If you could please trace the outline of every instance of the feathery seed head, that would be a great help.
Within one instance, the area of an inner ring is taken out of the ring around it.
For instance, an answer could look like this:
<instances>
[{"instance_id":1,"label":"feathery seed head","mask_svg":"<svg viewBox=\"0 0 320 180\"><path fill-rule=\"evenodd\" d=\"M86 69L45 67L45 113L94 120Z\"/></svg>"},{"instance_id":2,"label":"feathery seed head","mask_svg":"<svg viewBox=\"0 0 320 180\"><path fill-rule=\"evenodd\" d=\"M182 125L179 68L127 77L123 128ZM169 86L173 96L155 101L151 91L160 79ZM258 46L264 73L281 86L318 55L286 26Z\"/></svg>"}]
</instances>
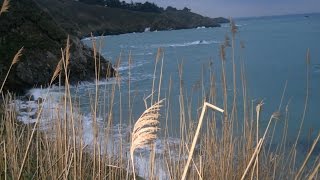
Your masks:
<instances>
[{"instance_id":1,"label":"feathery seed head","mask_svg":"<svg viewBox=\"0 0 320 180\"><path fill-rule=\"evenodd\" d=\"M159 111L162 106L161 103L164 101L162 100L156 103L146 110L144 112L140 117L135 124L133 129L132 136L130 152L130 153L132 157L135 149L143 147L152 143L157 137L156 133L159 129L157 125L160 124L158 120L160 116Z\"/></svg>"},{"instance_id":2,"label":"feathery seed head","mask_svg":"<svg viewBox=\"0 0 320 180\"><path fill-rule=\"evenodd\" d=\"M159 111L162 106L161 103L165 100L161 100L151 106L150 108L146 109L137 121L134 126L132 134L130 152L131 159L133 172L134 174L134 178L135 180L134 159L134 153L135 149L144 147L144 146L152 144L157 137L156 133L159 129L157 125L159 124L158 118L160 117Z\"/></svg>"},{"instance_id":3,"label":"feathery seed head","mask_svg":"<svg viewBox=\"0 0 320 180\"><path fill-rule=\"evenodd\" d=\"M15 55L13 59L12 64L13 65L19 62L21 55L22 57L22 52L24 48L23 46Z\"/></svg>"},{"instance_id":4,"label":"feathery seed head","mask_svg":"<svg viewBox=\"0 0 320 180\"><path fill-rule=\"evenodd\" d=\"M8 12L9 6L10 8L9 2L10 4L10 0L4 0L0 10L0 15L5 12Z\"/></svg>"},{"instance_id":5,"label":"feathery seed head","mask_svg":"<svg viewBox=\"0 0 320 180\"><path fill-rule=\"evenodd\" d=\"M52 83L57 77L60 73L62 69L62 58L58 63L55 70L51 80L51 83L49 84L53 84Z\"/></svg>"}]
</instances>

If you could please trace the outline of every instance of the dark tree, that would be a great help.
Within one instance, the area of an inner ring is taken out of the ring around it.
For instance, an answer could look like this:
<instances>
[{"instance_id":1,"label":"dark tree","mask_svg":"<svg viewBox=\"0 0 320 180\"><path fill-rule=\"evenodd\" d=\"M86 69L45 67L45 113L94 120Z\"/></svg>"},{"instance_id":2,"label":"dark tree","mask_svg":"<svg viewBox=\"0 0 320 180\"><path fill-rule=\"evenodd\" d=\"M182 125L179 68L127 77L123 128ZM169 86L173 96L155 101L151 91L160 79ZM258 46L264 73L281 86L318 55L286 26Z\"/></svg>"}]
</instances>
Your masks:
<instances>
[{"instance_id":1,"label":"dark tree","mask_svg":"<svg viewBox=\"0 0 320 180\"><path fill-rule=\"evenodd\" d=\"M191 11L192 10L186 7L184 7L183 11L188 12L189 12Z\"/></svg>"},{"instance_id":2,"label":"dark tree","mask_svg":"<svg viewBox=\"0 0 320 180\"><path fill-rule=\"evenodd\" d=\"M105 6L106 5L109 7L118 8L122 7L122 5L120 1L118 0L106 0L105 2Z\"/></svg>"},{"instance_id":3,"label":"dark tree","mask_svg":"<svg viewBox=\"0 0 320 180\"><path fill-rule=\"evenodd\" d=\"M79 2L80 2L92 5L103 5L101 6L105 5L105 1L103 0L79 0Z\"/></svg>"},{"instance_id":4,"label":"dark tree","mask_svg":"<svg viewBox=\"0 0 320 180\"><path fill-rule=\"evenodd\" d=\"M166 9L166 11L177 11L177 9L171 6L168 6Z\"/></svg>"},{"instance_id":5,"label":"dark tree","mask_svg":"<svg viewBox=\"0 0 320 180\"><path fill-rule=\"evenodd\" d=\"M134 11L149 12L160 13L164 11L165 10L161 7L159 7L154 3L147 2L143 3L139 3L141 2L133 3L131 0L131 3L128 3L124 1L116 0L79 0L79 2L80 2L88 4L105 6L113 8L117 8L126 9Z\"/></svg>"}]
</instances>

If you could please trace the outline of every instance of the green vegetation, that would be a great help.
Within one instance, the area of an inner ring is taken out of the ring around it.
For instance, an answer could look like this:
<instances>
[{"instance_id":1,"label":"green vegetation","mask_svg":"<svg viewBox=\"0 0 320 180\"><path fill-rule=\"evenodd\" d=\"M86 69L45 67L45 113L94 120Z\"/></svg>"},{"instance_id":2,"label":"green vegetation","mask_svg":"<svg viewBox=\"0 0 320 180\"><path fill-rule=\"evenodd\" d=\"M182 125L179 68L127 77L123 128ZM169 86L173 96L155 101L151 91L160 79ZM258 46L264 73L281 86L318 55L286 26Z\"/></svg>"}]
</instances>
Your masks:
<instances>
[{"instance_id":1,"label":"green vegetation","mask_svg":"<svg viewBox=\"0 0 320 180\"><path fill-rule=\"evenodd\" d=\"M187 29L194 28L201 26L212 27L219 27L221 23L226 23L229 21L224 18L212 18L206 17L190 12L187 8L183 10L176 10L175 8L169 7L164 11L159 12L151 10L135 10L126 8L120 8L98 5L87 5L89 4L68 0L35 0L44 10L50 14L59 25L69 33L81 37L87 37L92 33L95 35L107 35L128 33L135 32L144 32L145 28L150 27L151 31L158 30ZM135 8L141 7L138 2L134 7ZM68 9L68 11L61 11L61 9ZM156 5L150 5L152 9ZM94 3L96 1L90 1L90 3Z\"/></svg>"},{"instance_id":2,"label":"green vegetation","mask_svg":"<svg viewBox=\"0 0 320 180\"><path fill-rule=\"evenodd\" d=\"M181 10L179 10L173 7L169 6L165 9L163 7L159 7L154 3L149 2L147 1L143 3L138 2L134 3L133 2L129 3L125 2L126 1L114 0L79 0L79 2L80 2L91 5L95 5L113 8L127 9L127 10L143 12L162 13L166 11L180 11L191 12L191 9L185 7Z\"/></svg>"}]
</instances>

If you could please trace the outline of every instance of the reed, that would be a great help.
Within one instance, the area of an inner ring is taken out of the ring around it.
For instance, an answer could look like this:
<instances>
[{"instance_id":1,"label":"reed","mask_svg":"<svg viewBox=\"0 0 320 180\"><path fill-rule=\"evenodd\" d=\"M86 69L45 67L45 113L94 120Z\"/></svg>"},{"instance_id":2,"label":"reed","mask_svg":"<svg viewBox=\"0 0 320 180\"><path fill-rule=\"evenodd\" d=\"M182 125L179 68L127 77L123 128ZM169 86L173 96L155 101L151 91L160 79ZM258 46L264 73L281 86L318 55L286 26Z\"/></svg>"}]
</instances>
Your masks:
<instances>
[{"instance_id":1,"label":"reed","mask_svg":"<svg viewBox=\"0 0 320 180\"><path fill-rule=\"evenodd\" d=\"M135 178L134 157L134 153L135 149L141 148L151 144L155 141L157 137L156 133L159 129L157 126L159 123L158 119L160 115L159 112L163 100L161 100L153 105L149 108L143 112L143 113L137 121L134 126L132 133L131 144L130 149L130 153L132 165L133 175L134 173L134 180Z\"/></svg>"},{"instance_id":2,"label":"reed","mask_svg":"<svg viewBox=\"0 0 320 180\"><path fill-rule=\"evenodd\" d=\"M287 85L285 85L277 112L273 113L265 127L262 120L264 102L251 100L247 88L247 83L244 59L239 60L241 67L236 67L237 57L232 53L231 60L232 72L227 72L228 61L226 49L231 47L234 54L237 41L235 37L237 32L233 24L230 31L232 36L231 43L227 35L225 42L220 46L221 71L217 71L213 68L209 68L210 84L207 88L204 84L204 76L190 93L184 86L183 79L183 62L178 66L179 82L170 81L166 82L161 79L165 75L164 50L159 48L154 67L154 76L150 85L151 94L144 99L146 109L134 124L130 127L134 103L134 94L129 92L125 96L122 87L122 77L116 76L112 85L106 85L102 87L99 83L99 54L101 43L93 42L96 71L96 79L93 91L88 92L90 99L90 116L89 129L84 129L86 121L80 109L82 105L81 99L71 92L74 87L70 85L68 80L70 51L70 44L68 40L65 48L61 50L62 56L53 74L50 85L60 76L64 75L64 85L61 90L63 94L59 102L60 106L51 108L51 117L46 116L46 106L50 105L50 96L51 88L47 89L46 96L43 102L39 102L34 124L25 125L17 121L18 115L15 107L12 102L17 99L12 94L2 92L2 87L6 80L2 80L1 92L3 96L3 114L0 118L0 179L139 179L141 175L148 179L282 179L319 179L320 156L314 153L320 139L319 133L301 163L297 159L301 159L303 155L297 154L296 143L289 145L287 135L290 113L290 101L283 107ZM145 158L149 165L146 174L137 174L135 158ZM119 137L118 141L114 140L113 134L115 120L120 123L118 131L121 135L123 125L128 124L131 132ZM273 142L274 128L283 123L280 141L276 148L270 148L270 142ZM173 122L179 122L180 126L176 130L180 141L173 144L169 136ZM239 92L234 89L229 94L227 76L232 78L231 87L242 86L242 98L238 97ZM156 154L154 143L157 139L161 144L163 148L163 154ZM172 88L178 82L179 91L179 97L172 96ZM145 153L140 153L136 150L150 147L150 161ZM303 111L302 124L307 112L308 96L307 91L305 107ZM18 63L22 48L13 59L12 65ZM168 88L165 93L159 91L165 82L169 84ZM207 102L224 105L222 109L216 107ZM93 139L88 140L84 137L85 133L90 134ZM159 177L159 168L163 171L166 177ZM193 109L195 102L199 105L199 109ZM128 64L131 68L132 59L130 55ZM228 97L232 97L232 104L228 104ZM129 109L129 114L124 114L125 107ZM128 98L129 106L125 104L124 98ZM191 99L197 93L199 99ZM206 111L207 107L217 111ZM160 129L160 122L166 128ZM298 139L303 128L297 133ZM241 77L237 77L237 72L241 72ZM310 77L307 73L307 86ZM161 133L165 135L158 137L157 133ZM121 63L122 54L117 62ZM307 65L311 59L307 56ZM179 112L172 110L176 106ZM159 76L158 85L155 77ZM241 48L245 48L242 42ZM241 83L236 82L241 79Z\"/></svg>"},{"instance_id":3,"label":"reed","mask_svg":"<svg viewBox=\"0 0 320 180\"><path fill-rule=\"evenodd\" d=\"M4 0L0 10L0 15L3 13L8 12L10 5L10 0Z\"/></svg>"},{"instance_id":4,"label":"reed","mask_svg":"<svg viewBox=\"0 0 320 180\"><path fill-rule=\"evenodd\" d=\"M21 55L22 57L23 46L15 55L13 59L12 63L11 63L6 75L2 82L1 88L0 89L0 93L2 93L3 88L10 72L13 66L14 65L18 63L20 59Z\"/></svg>"},{"instance_id":5,"label":"reed","mask_svg":"<svg viewBox=\"0 0 320 180\"><path fill-rule=\"evenodd\" d=\"M209 103L205 102L202 108L201 114L199 120L198 126L194 137L192 143L188 157L187 163L186 164L182 175L181 180L185 180L186 179L186 175L188 171L189 167L193 154L195 147L199 134L202 124L204 116L204 114L208 106L209 107L213 109L222 113L225 111L220 108Z\"/></svg>"}]
</instances>

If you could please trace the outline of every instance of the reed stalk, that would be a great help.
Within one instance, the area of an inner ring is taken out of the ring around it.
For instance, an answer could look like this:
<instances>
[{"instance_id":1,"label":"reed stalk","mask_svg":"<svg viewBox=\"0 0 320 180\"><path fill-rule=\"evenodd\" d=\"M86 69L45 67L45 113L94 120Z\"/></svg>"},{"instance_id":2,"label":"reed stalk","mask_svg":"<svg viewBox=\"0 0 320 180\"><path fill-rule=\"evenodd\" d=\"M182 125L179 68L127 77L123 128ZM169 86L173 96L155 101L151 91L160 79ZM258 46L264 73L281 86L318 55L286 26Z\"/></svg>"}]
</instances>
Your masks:
<instances>
[{"instance_id":1,"label":"reed stalk","mask_svg":"<svg viewBox=\"0 0 320 180\"><path fill-rule=\"evenodd\" d=\"M2 93L3 88L10 72L13 66L13 65L17 64L20 60L21 55L22 57L22 52L24 48L22 47L15 55L11 64L10 65L10 66L4 79L0 88L0 93Z\"/></svg>"}]
</instances>

